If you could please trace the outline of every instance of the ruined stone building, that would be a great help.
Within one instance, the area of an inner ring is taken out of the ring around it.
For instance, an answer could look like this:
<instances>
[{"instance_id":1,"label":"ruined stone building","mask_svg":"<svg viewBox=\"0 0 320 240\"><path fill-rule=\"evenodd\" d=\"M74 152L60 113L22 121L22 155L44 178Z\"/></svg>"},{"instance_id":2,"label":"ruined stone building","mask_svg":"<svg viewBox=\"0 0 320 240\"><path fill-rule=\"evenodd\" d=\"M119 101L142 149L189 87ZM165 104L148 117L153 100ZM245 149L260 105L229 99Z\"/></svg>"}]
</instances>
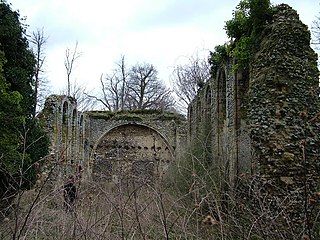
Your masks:
<instances>
[{"instance_id":1,"label":"ruined stone building","mask_svg":"<svg viewBox=\"0 0 320 240\"><path fill-rule=\"evenodd\" d=\"M320 200L320 119L319 82L317 64L317 56L310 46L310 31L299 19L297 12L287 5L282 4L276 7L272 23L266 27L259 50L257 51L248 73L233 71L233 59L221 65L216 74L216 78L212 79L205 84L190 105L188 111L188 124L180 117L167 113L140 113L78 112L74 99L64 96L51 96L47 100L43 115L47 122L52 144L51 148L53 162L57 164L57 177L63 179L70 173L77 174L81 171L83 177L90 180L119 182L127 178L149 179L164 174L171 161L181 158L186 150L187 141L189 150L202 153L203 161L212 168L221 192L237 187L237 182L245 176L256 176L263 189L263 197L273 202L276 210L279 203L284 204L293 222L297 224L297 231L303 232L306 225L317 218L309 209L318 209Z\"/></svg>"},{"instance_id":2,"label":"ruined stone building","mask_svg":"<svg viewBox=\"0 0 320 240\"><path fill-rule=\"evenodd\" d=\"M57 167L53 178L59 181L66 179L70 174L79 175L87 180L100 181L111 181L115 183L133 178L138 179L151 180L155 177L161 177L166 171L171 161L180 157L181 153L186 144L185 120L183 116L178 115L171 113L163 113L155 111L149 111L116 113L100 111L78 112L76 102L72 97L53 95L46 99L45 107L42 114L46 121L51 142L51 158L52 164L48 165ZM46 173L49 174L49 168Z\"/></svg>"},{"instance_id":3,"label":"ruined stone building","mask_svg":"<svg viewBox=\"0 0 320 240\"><path fill-rule=\"evenodd\" d=\"M263 191L263 197L274 204L274 209L287 209L292 221L297 223L297 231L303 232L302 228L307 228L306 225L316 219L317 210L311 213L311 209L319 207L320 177L320 126L319 81L317 65L317 56L310 46L310 33L307 27L299 19L297 12L287 5L283 4L276 7L272 23L266 27L260 47L255 56L248 73L234 72L232 60L220 66L215 79L210 80L200 91L189 107L188 116L189 121L188 138L189 143L194 146L205 146L208 153L204 160L215 166L213 173L218 175L217 185L236 187L237 181L246 176L256 176ZM286 208L280 208L278 204L284 204Z\"/></svg>"}]
</instances>

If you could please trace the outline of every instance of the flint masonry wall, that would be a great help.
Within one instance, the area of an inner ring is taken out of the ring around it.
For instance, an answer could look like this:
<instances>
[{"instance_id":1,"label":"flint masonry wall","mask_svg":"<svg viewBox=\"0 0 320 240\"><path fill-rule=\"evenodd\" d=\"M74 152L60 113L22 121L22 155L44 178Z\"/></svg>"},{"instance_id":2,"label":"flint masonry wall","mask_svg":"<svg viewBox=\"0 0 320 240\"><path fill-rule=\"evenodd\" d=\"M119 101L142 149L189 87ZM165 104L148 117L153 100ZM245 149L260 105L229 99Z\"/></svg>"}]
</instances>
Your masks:
<instances>
[{"instance_id":1,"label":"flint masonry wall","mask_svg":"<svg viewBox=\"0 0 320 240\"><path fill-rule=\"evenodd\" d=\"M250 122L250 134L253 147L257 154L257 165L263 187L265 191L265 196L274 202L276 210L282 203L290 217L290 221L294 223L297 231L303 232L312 228L318 211L320 184L319 180L320 166L320 123L319 114L320 110L319 93L319 78L317 66L317 56L310 46L310 33L307 27L299 19L297 12L288 6L283 4L277 7L272 22L265 30L260 49L257 53L253 62L250 81L248 118Z\"/></svg>"},{"instance_id":2,"label":"flint masonry wall","mask_svg":"<svg viewBox=\"0 0 320 240\"><path fill-rule=\"evenodd\" d=\"M51 95L46 100L44 108L39 117L47 124L47 131L51 142L50 151L50 156L47 161L48 161L43 167L42 175L40 179L45 179L48 175L53 183L56 180L64 181L66 176L78 166L83 166L83 152L81 148L80 139L82 121L80 123L80 113L77 111L75 99L62 95Z\"/></svg>"},{"instance_id":3,"label":"flint masonry wall","mask_svg":"<svg viewBox=\"0 0 320 240\"><path fill-rule=\"evenodd\" d=\"M249 129L245 117L246 114L244 97L248 89L249 78L241 73L234 74L232 68L232 62L229 62L219 68L215 78L206 83L204 87L200 90L197 96L190 104L188 110L188 141L190 148L197 148L202 146L206 146L207 155L205 160L214 168L218 185L222 186L221 192L225 190L225 188L234 187L238 176L245 173L252 173L254 164L251 161L251 147L250 138L248 133Z\"/></svg>"},{"instance_id":4,"label":"flint masonry wall","mask_svg":"<svg viewBox=\"0 0 320 240\"><path fill-rule=\"evenodd\" d=\"M166 171L171 161L180 158L186 144L186 132L185 121L183 116L170 113L160 113L150 112L140 113L112 114L101 112L87 112L85 115L85 121L86 131L84 135L87 142L85 146L86 159L90 159L88 168L89 172L88 176L92 176L95 181L108 179L116 182L133 178L149 180L155 177L161 177Z\"/></svg>"},{"instance_id":5,"label":"flint masonry wall","mask_svg":"<svg viewBox=\"0 0 320 240\"><path fill-rule=\"evenodd\" d=\"M153 180L160 177L165 173L171 162L180 157L186 145L186 133L185 120L183 116L177 114L152 111L120 113L115 113L99 111L86 112L81 113L77 111L76 101L72 98L64 96L51 95L46 101L42 116L47 123L48 132L51 140L51 163L47 166L55 166L55 171L51 178L60 181L65 180L69 174L80 175L87 180L120 182L134 179L139 180ZM50 167L43 174L49 174Z\"/></svg>"},{"instance_id":6,"label":"flint masonry wall","mask_svg":"<svg viewBox=\"0 0 320 240\"><path fill-rule=\"evenodd\" d=\"M288 217L297 236L301 236L302 232L311 232L317 217L320 199L320 139L320 123L319 78L317 66L317 56L310 46L310 33L307 28L299 19L297 12L287 5L283 4L276 7L272 22L266 28L263 34L260 49L256 54L247 76L243 73L233 73L231 61L220 67L215 78L209 81L200 91L189 107L188 120L189 124L188 139L190 146L194 146L200 142L205 142L210 149L210 155L207 160L216 166L217 180L224 189L224 181L229 186L235 186L235 181L248 173L257 176L262 199L273 209L275 217L283 214L284 218L280 217L276 220L283 221Z\"/></svg>"}]
</instances>

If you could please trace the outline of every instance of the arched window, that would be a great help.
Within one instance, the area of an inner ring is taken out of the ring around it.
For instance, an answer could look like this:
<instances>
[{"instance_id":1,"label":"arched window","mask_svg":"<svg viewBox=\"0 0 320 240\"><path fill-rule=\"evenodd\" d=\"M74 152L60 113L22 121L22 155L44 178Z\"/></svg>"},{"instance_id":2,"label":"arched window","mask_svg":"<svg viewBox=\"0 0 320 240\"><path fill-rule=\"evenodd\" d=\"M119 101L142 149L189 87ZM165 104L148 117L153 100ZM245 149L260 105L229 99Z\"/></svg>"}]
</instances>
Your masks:
<instances>
[{"instance_id":1,"label":"arched window","mask_svg":"<svg viewBox=\"0 0 320 240\"><path fill-rule=\"evenodd\" d=\"M198 119L199 124L202 120L202 109L201 96L202 95L198 94L197 101L197 110L196 115Z\"/></svg>"},{"instance_id":2,"label":"arched window","mask_svg":"<svg viewBox=\"0 0 320 240\"><path fill-rule=\"evenodd\" d=\"M212 156L212 143L213 145L212 138L212 93L210 85L208 84L205 92L205 96L204 113L204 117L205 125L204 123L205 143L205 161L207 162L211 162L213 157Z\"/></svg>"},{"instance_id":3,"label":"arched window","mask_svg":"<svg viewBox=\"0 0 320 240\"><path fill-rule=\"evenodd\" d=\"M63 158L66 159L67 159L67 154L68 156L67 150L68 142L68 138L69 130L68 132L69 120L69 114L68 103L66 100L63 104L62 113L62 126L61 131L62 129L61 136L62 140L61 142L61 146L63 154Z\"/></svg>"},{"instance_id":4,"label":"arched window","mask_svg":"<svg viewBox=\"0 0 320 240\"><path fill-rule=\"evenodd\" d=\"M62 115L63 113L62 118L62 124L65 124L63 125L67 124L68 118L68 103L66 101L63 103L63 106Z\"/></svg>"},{"instance_id":5,"label":"arched window","mask_svg":"<svg viewBox=\"0 0 320 240\"><path fill-rule=\"evenodd\" d=\"M76 141L76 137L77 121L77 110L75 109L73 109L72 118L72 138L74 145Z\"/></svg>"},{"instance_id":6,"label":"arched window","mask_svg":"<svg viewBox=\"0 0 320 240\"><path fill-rule=\"evenodd\" d=\"M82 114L80 115L79 126L82 127L83 125L83 115Z\"/></svg>"},{"instance_id":7,"label":"arched window","mask_svg":"<svg viewBox=\"0 0 320 240\"><path fill-rule=\"evenodd\" d=\"M193 106L190 104L188 111L189 127L189 135L191 140L193 136L193 130L192 132L194 124L194 119Z\"/></svg>"},{"instance_id":8,"label":"arched window","mask_svg":"<svg viewBox=\"0 0 320 240\"><path fill-rule=\"evenodd\" d=\"M218 87L217 85L218 92L217 96L218 108L217 107L218 115L218 127L220 132L223 128L226 118L226 76L225 69L223 68L221 69L220 69L218 77Z\"/></svg>"},{"instance_id":9,"label":"arched window","mask_svg":"<svg viewBox=\"0 0 320 240\"><path fill-rule=\"evenodd\" d=\"M79 135L78 150L78 154L80 163L81 165L81 159L83 159L83 125L84 127L83 122L83 116L82 113L79 117Z\"/></svg>"},{"instance_id":10,"label":"arched window","mask_svg":"<svg viewBox=\"0 0 320 240\"><path fill-rule=\"evenodd\" d=\"M206 89L205 100L205 118L207 123L211 122L211 117L212 105L211 107L212 101L212 94L210 85L208 85Z\"/></svg>"}]
</instances>

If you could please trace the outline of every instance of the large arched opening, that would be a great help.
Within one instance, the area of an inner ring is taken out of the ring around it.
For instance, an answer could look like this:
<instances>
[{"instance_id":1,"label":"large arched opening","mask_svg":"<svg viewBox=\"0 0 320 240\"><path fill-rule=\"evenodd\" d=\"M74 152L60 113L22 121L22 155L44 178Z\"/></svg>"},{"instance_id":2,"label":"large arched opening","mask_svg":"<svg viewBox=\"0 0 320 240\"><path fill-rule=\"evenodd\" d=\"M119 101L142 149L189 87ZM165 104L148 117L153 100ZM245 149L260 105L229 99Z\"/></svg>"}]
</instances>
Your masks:
<instances>
[{"instance_id":1,"label":"large arched opening","mask_svg":"<svg viewBox=\"0 0 320 240\"><path fill-rule=\"evenodd\" d=\"M166 139L156 130L148 126L134 123L119 125L107 131L99 140L93 150L94 154L92 156L92 172L93 180L98 181L112 181L116 183L123 182L127 182L132 180L145 181L151 181L162 176L166 171L170 162L174 159L173 152Z\"/></svg>"}]
</instances>

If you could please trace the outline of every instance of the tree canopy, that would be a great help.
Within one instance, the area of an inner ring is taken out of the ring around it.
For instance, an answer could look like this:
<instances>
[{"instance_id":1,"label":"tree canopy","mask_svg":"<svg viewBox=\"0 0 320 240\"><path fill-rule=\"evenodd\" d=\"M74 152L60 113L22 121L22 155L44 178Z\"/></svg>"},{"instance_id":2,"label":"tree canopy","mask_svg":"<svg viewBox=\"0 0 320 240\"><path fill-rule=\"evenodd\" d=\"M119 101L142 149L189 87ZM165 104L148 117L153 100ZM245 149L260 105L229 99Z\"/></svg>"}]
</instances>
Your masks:
<instances>
[{"instance_id":1,"label":"tree canopy","mask_svg":"<svg viewBox=\"0 0 320 240\"><path fill-rule=\"evenodd\" d=\"M0 101L0 168L11 176L19 176L23 178L25 186L29 185L30 180L34 180L34 171L33 164L47 153L48 145L48 140L38 121L34 117L34 111L36 103L36 97L34 88L35 58L29 47L25 33L26 29L24 25L20 23L20 17L18 12L11 9L10 5L3 1L0 1Z\"/></svg>"},{"instance_id":2,"label":"tree canopy","mask_svg":"<svg viewBox=\"0 0 320 240\"><path fill-rule=\"evenodd\" d=\"M215 51L210 54L209 63L210 61L212 71L215 71L218 65L224 61L228 56L234 58L236 61L235 68L243 70L247 69L256 49L257 49L261 40L261 34L266 24L272 17L272 8L269 0L241 0L233 12L233 19L226 21L225 28L227 35L230 39L230 42L226 45L216 46Z\"/></svg>"},{"instance_id":3,"label":"tree canopy","mask_svg":"<svg viewBox=\"0 0 320 240\"><path fill-rule=\"evenodd\" d=\"M101 77L102 93L104 95L100 98L86 94L103 104L104 108L109 111L138 110L157 110L174 111L175 101L172 95L171 96L172 91L166 87L164 83L158 78L158 71L152 64L146 63L138 63L130 67L126 65L124 56L122 56L120 61L117 62L114 70L104 78Z\"/></svg>"},{"instance_id":4,"label":"tree canopy","mask_svg":"<svg viewBox=\"0 0 320 240\"><path fill-rule=\"evenodd\" d=\"M176 104L179 110L184 113L187 111L188 106L193 99L206 82L210 79L210 67L208 62L206 58L201 58L197 55L193 55L195 56L188 57L186 63L175 66L173 70L171 78L173 85L173 89L178 99L177 104Z\"/></svg>"}]
</instances>

